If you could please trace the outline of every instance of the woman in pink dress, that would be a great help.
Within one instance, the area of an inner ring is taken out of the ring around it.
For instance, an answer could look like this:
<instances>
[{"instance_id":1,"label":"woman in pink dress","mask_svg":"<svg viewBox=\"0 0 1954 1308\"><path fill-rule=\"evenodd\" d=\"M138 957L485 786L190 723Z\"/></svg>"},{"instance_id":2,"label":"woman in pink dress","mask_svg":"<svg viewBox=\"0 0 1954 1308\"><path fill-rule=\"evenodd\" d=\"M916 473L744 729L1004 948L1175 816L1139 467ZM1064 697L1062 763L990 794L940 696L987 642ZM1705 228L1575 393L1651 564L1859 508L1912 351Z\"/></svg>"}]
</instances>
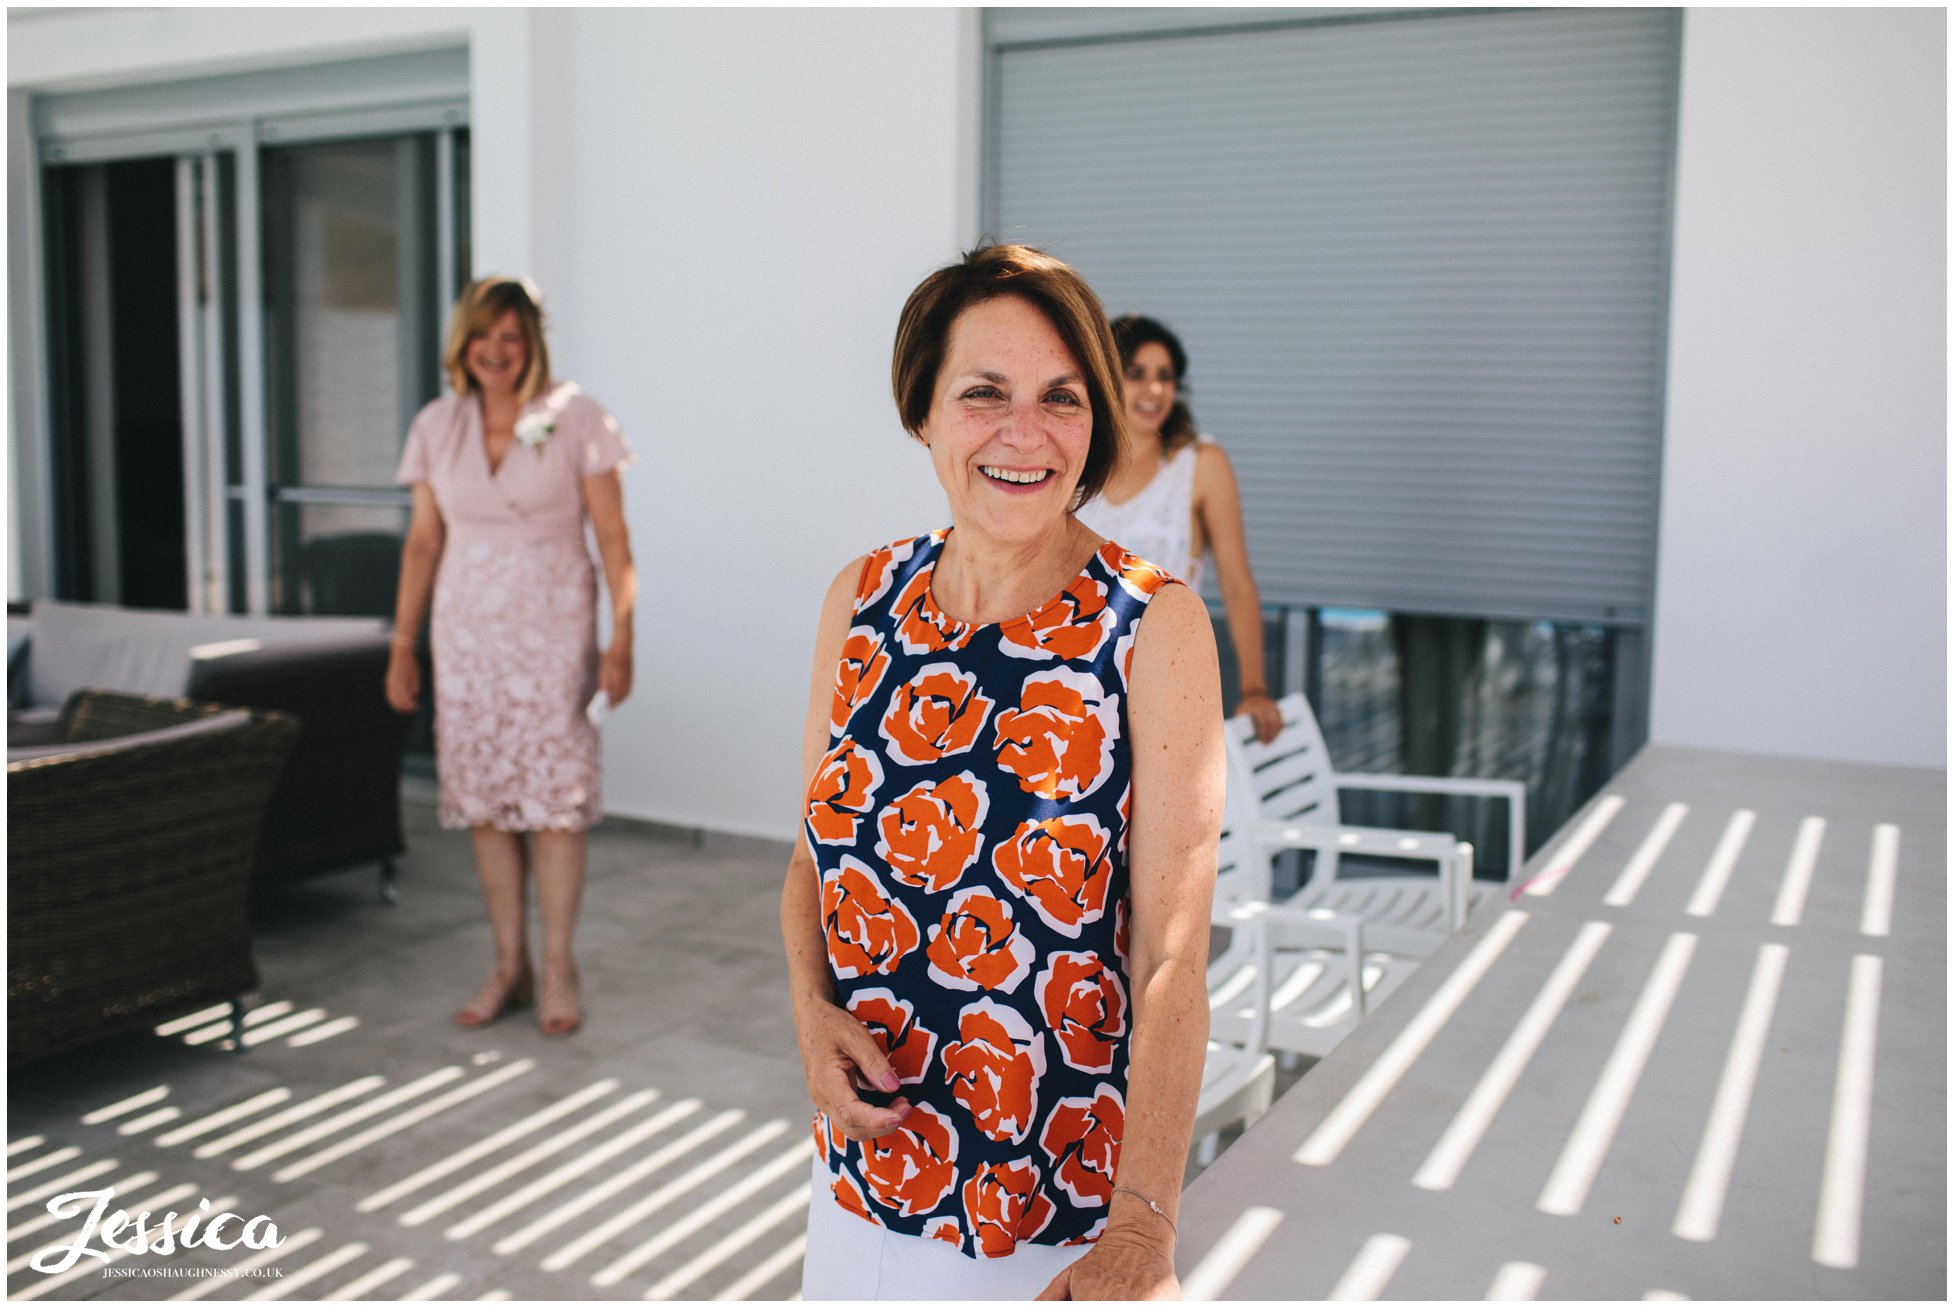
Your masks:
<instances>
[{"instance_id":1,"label":"woman in pink dress","mask_svg":"<svg viewBox=\"0 0 1954 1308\"><path fill-rule=\"evenodd\" d=\"M571 946L585 874L587 830L601 815L599 738L587 708L600 689L614 707L631 692L635 576L622 506L620 473L633 457L614 419L573 383L552 381L537 295L523 280L491 276L468 287L456 307L444 356L453 391L425 406L412 424L396 481L413 487L412 517L402 561L386 695L397 712L414 712L421 687L415 644L431 603L440 824L469 830L495 942L493 974L453 1016L465 1028L485 1025L537 995L525 924L528 875L533 872L542 931L539 1022L545 1036L567 1035L581 1025L580 989ZM586 516L594 530L612 610L612 638L600 657L596 643L596 581L584 534Z\"/></svg>"}]
</instances>

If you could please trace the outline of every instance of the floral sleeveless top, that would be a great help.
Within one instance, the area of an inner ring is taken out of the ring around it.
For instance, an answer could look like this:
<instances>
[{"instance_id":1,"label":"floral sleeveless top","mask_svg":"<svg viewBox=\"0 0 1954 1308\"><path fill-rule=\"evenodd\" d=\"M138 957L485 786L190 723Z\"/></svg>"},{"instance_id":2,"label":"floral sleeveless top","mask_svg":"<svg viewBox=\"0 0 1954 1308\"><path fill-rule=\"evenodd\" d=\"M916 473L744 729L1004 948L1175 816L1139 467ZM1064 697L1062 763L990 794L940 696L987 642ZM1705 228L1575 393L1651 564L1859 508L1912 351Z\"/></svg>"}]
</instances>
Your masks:
<instances>
[{"instance_id":1,"label":"floral sleeveless top","mask_svg":"<svg viewBox=\"0 0 1954 1308\"><path fill-rule=\"evenodd\" d=\"M821 914L837 997L882 1043L914 1108L897 1130L871 1141L850 1141L816 1114L815 1139L837 1177L833 1193L841 1207L893 1231L942 1240L977 1258L1007 1255L1020 1243L1089 1244L1103 1228L1124 1127L1130 1008L1127 982L1129 749L1125 691L1138 622L1168 575L1109 541L1056 599L1024 617L984 626L957 622L935 608L929 587L949 529L875 550L862 571L835 684L830 741L807 796L805 828L821 876Z\"/></svg>"}]
</instances>

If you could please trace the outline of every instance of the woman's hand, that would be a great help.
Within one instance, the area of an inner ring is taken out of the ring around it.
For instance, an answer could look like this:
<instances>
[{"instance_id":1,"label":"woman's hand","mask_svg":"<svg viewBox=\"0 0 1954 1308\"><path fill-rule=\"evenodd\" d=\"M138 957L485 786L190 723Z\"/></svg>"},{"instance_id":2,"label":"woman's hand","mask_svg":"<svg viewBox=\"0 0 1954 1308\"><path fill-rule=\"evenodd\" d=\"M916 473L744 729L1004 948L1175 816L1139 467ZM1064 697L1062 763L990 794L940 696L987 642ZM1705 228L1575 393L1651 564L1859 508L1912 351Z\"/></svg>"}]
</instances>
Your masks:
<instances>
[{"instance_id":1,"label":"woman's hand","mask_svg":"<svg viewBox=\"0 0 1954 1308\"><path fill-rule=\"evenodd\" d=\"M1241 696L1238 705L1238 711L1249 716L1254 724L1258 740L1266 744L1274 739L1283 726L1283 719L1275 700L1265 691L1252 691Z\"/></svg>"},{"instance_id":2,"label":"woman's hand","mask_svg":"<svg viewBox=\"0 0 1954 1308\"><path fill-rule=\"evenodd\" d=\"M410 525L403 545L392 632L393 638L385 681L385 695L391 708L404 715L416 712L423 677L411 633L420 633L427 618L433 583L445 545L445 525L431 487L425 480L413 483Z\"/></svg>"},{"instance_id":3,"label":"woman's hand","mask_svg":"<svg viewBox=\"0 0 1954 1308\"><path fill-rule=\"evenodd\" d=\"M631 692L633 680L631 635L634 619L637 583L622 506L621 478L617 468L582 478L583 494L596 539L611 606L611 642L600 659L599 684L613 708L621 705Z\"/></svg>"},{"instance_id":4,"label":"woman's hand","mask_svg":"<svg viewBox=\"0 0 1954 1308\"><path fill-rule=\"evenodd\" d=\"M421 671L415 651L410 647L397 643L392 646L385 681L385 693L389 704L398 714L412 714L417 710L421 683Z\"/></svg>"},{"instance_id":5,"label":"woman's hand","mask_svg":"<svg viewBox=\"0 0 1954 1308\"><path fill-rule=\"evenodd\" d=\"M1127 1231L1108 1231L1086 1254L1060 1272L1036 1298L1042 1300L1179 1300L1180 1288L1174 1269L1171 1244Z\"/></svg>"},{"instance_id":6,"label":"woman's hand","mask_svg":"<svg viewBox=\"0 0 1954 1308\"><path fill-rule=\"evenodd\" d=\"M795 1020L810 1100L844 1136L857 1140L873 1139L893 1131L907 1116L911 1106L906 1098L896 1098L886 1109L863 1101L858 1091L874 1088L893 1093L901 1083L869 1028L839 1006L824 1000L796 1006Z\"/></svg>"},{"instance_id":7,"label":"woman's hand","mask_svg":"<svg viewBox=\"0 0 1954 1308\"><path fill-rule=\"evenodd\" d=\"M615 640L603 653L600 663L600 687L608 696L612 708L619 706L630 694L633 681L633 652L629 645L622 645Z\"/></svg>"}]
</instances>

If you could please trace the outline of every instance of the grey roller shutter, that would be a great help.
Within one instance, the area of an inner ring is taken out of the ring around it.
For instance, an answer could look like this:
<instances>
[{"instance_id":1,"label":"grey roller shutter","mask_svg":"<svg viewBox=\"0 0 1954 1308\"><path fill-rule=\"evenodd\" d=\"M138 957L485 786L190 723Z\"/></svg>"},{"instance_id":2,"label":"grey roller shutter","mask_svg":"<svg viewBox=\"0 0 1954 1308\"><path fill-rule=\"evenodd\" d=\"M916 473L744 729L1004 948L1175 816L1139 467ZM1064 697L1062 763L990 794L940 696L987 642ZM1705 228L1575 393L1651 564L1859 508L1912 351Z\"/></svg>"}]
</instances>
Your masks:
<instances>
[{"instance_id":1,"label":"grey roller shutter","mask_svg":"<svg viewBox=\"0 0 1954 1308\"><path fill-rule=\"evenodd\" d=\"M1676 10L1431 13L1204 31L1040 36L1036 10L992 24L987 230L1049 248L1082 270L1113 314L1140 310L1170 323L1189 346L1192 409L1229 452L1240 478L1252 557L1265 600L1439 614L1641 625L1652 607L1678 34Z\"/></svg>"}]
</instances>

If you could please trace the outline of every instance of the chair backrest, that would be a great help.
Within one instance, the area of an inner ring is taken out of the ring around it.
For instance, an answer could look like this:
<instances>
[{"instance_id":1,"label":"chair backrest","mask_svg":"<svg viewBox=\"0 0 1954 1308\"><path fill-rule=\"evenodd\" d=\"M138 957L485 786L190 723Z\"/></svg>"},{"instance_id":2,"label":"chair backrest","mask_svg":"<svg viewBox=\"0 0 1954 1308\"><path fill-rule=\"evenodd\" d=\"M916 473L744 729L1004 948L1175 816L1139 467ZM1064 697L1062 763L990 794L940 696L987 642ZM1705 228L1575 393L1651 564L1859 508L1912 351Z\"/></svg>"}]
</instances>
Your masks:
<instances>
[{"instance_id":1,"label":"chair backrest","mask_svg":"<svg viewBox=\"0 0 1954 1308\"><path fill-rule=\"evenodd\" d=\"M1338 794L1332 782L1333 770L1319 724L1305 697L1298 691L1277 702L1285 725L1273 741L1264 744L1256 739L1252 722L1241 716L1227 720L1224 733L1228 764L1227 795L1224 821L1232 828L1248 821L1301 822L1326 825L1340 825Z\"/></svg>"},{"instance_id":2,"label":"chair backrest","mask_svg":"<svg viewBox=\"0 0 1954 1308\"><path fill-rule=\"evenodd\" d=\"M392 616L403 545L401 537L393 533L353 532L312 538L301 548L300 571L310 603L307 612L320 615L359 615Z\"/></svg>"},{"instance_id":3,"label":"chair backrest","mask_svg":"<svg viewBox=\"0 0 1954 1308\"><path fill-rule=\"evenodd\" d=\"M159 745L165 745L196 737L240 730L250 724L251 714L243 709L229 709L130 734L103 738L64 741L8 748L7 759L10 772L14 765L49 759L65 760L97 757Z\"/></svg>"},{"instance_id":4,"label":"chair backrest","mask_svg":"<svg viewBox=\"0 0 1954 1308\"><path fill-rule=\"evenodd\" d=\"M1214 897L1216 913L1248 903L1267 901L1272 894L1268 860L1249 857L1249 847L1245 838L1236 833L1241 829L1233 824L1222 833L1218 848L1218 866Z\"/></svg>"}]
</instances>

